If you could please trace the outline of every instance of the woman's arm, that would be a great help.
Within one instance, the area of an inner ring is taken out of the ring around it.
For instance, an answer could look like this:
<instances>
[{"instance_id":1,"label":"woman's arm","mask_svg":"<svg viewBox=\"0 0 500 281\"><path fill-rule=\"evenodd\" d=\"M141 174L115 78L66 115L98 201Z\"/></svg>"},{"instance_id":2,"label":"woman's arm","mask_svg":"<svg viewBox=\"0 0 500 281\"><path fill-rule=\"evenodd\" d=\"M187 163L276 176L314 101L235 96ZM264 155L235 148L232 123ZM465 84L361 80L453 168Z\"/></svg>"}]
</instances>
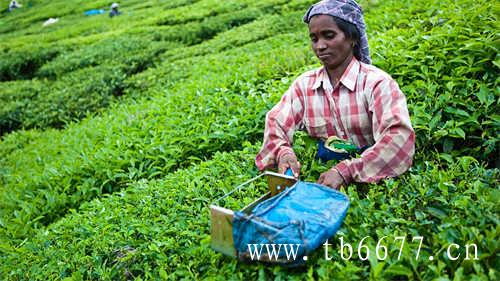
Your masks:
<instances>
[{"instance_id":1,"label":"woman's arm","mask_svg":"<svg viewBox=\"0 0 500 281\"><path fill-rule=\"evenodd\" d=\"M299 79L297 79L285 93L282 97L279 103L274 106L266 115L266 119L263 145L256 157L255 162L260 171L277 165L282 158L296 158L292 148L293 138L294 132L302 127L303 111L303 103ZM298 175L298 167L292 167L294 174Z\"/></svg>"},{"instance_id":2,"label":"woman's arm","mask_svg":"<svg viewBox=\"0 0 500 281\"><path fill-rule=\"evenodd\" d=\"M377 182L382 179L398 176L404 172L411 166L415 148L415 134L411 124L405 97L394 80L389 78L386 78L376 84L373 88L369 97L369 110L372 115L372 127L375 144L363 152L359 158L345 160L336 165L333 169L340 174L346 185L352 182Z\"/></svg>"}]
</instances>

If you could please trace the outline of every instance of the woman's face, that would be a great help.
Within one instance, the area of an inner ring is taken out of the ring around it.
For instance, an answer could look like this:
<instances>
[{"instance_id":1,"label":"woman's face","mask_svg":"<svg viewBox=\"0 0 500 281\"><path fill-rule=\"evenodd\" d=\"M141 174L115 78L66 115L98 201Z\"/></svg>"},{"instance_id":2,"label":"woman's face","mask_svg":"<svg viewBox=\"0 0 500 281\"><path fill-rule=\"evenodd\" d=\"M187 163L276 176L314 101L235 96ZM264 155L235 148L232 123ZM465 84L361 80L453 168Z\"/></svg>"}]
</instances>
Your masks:
<instances>
[{"instance_id":1,"label":"woman's face","mask_svg":"<svg viewBox=\"0 0 500 281\"><path fill-rule=\"evenodd\" d=\"M331 70L343 65L347 66L351 60L353 55L353 46L352 48L353 41L345 37L345 35L339 28L331 15L318 15L312 17L309 23L309 32L313 50L324 66Z\"/></svg>"}]
</instances>

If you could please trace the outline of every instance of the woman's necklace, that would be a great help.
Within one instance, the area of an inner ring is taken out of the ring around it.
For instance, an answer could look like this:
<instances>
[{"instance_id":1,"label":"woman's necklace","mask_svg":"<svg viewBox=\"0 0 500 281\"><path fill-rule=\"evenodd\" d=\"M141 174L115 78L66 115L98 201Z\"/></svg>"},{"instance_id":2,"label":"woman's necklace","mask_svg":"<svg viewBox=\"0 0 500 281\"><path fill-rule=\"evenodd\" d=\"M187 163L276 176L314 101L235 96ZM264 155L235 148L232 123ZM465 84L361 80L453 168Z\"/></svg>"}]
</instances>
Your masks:
<instances>
[{"instance_id":1,"label":"woman's necklace","mask_svg":"<svg viewBox=\"0 0 500 281\"><path fill-rule=\"evenodd\" d=\"M330 74L330 72L325 68L329 78L330 82L331 83L333 88L335 88L339 82L340 78L337 78Z\"/></svg>"},{"instance_id":2,"label":"woman's necklace","mask_svg":"<svg viewBox=\"0 0 500 281\"><path fill-rule=\"evenodd\" d=\"M335 88L339 82L340 79L334 78L333 79L333 87Z\"/></svg>"}]
</instances>

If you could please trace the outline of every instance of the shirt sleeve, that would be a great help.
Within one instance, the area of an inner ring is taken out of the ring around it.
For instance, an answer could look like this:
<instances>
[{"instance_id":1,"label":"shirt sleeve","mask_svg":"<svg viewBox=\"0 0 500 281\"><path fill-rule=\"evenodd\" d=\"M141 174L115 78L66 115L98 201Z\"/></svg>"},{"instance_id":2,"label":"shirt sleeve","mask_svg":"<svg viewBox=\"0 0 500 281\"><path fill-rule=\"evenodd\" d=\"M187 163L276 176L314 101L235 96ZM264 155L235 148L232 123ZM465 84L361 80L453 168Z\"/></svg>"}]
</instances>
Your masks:
<instances>
[{"instance_id":1,"label":"shirt sleeve","mask_svg":"<svg viewBox=\"0 0 500 281\"><path fill-rule=\"evenodd\" d=\"M353 182L377 182L382 179L397 176L403 173L411 166L415 148L415 134L411 124L405 97L393 79L388 78L379 82L374 86L368 99L369 109L372 119L372 127L375 143L361 154L359 158L345 160L334 166L345 180L346 184Z\"/></svg>"},{"instance_id":2,"label":"shirt sleeve","mask_svg":"<svg viewBox=\"0 0 500 281\"><path fill-rule=\"evenodd\" d=\"M304 108L299 79L297 79L285 93L282 97L279 103L274 106L266 115L263 145L260 151L256 156L255 163L259 170L263 170L275 166L281 156L290 153L294 153L292 147L294 133L303 127L303 112Z\"/></svg>"}]
</instances>

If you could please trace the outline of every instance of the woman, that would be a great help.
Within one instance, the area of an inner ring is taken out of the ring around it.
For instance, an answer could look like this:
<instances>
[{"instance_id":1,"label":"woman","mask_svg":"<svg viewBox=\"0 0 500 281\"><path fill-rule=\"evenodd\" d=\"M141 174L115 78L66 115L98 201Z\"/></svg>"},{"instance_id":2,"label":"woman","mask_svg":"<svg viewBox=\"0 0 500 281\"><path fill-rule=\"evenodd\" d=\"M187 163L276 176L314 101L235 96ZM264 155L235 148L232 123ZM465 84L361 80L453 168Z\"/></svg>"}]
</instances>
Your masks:
<instances>
[{"instance_id":1,"label":"woman","mask_svg":"<svg viewBox=\"0 0 500 281\"><path fill-rule=\"evenodd\" d=\"M366 148L359 157L342 161L320 176L317 182L336 189L354 182L377 182L382 179L400 175L411 166L414 153L415 136L410 121L405 98L395 81L386 73L371 64L362 10L354 0L331 0L318 2L310 7L303 19L308 26L313 51L322 63L322 67L305 73L296 79L277 105L267 114L263 145L255 160L260 171L277 165L280 174L291 168L295 177L299 175L300 165L292 148L293 135L296 130L306 130L311 136L324 140L331 136L335 136L353 143L359 148Z\"/></svg>"}]
</instances>

